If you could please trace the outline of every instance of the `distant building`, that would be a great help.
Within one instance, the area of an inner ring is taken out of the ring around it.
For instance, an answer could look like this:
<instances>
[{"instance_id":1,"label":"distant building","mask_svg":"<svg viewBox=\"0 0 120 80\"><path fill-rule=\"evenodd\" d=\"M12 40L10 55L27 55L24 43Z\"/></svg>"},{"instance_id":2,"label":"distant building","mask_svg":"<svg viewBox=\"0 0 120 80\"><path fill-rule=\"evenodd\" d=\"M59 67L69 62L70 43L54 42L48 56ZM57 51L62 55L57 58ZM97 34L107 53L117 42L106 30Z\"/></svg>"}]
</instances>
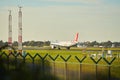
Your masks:
<instances>
[{"instance_id":1,"label":"distant building","mask_svg":"<svg viewBox=\"0 0 120 80\"><path fill-rule=\"evenodd\" d=\"M94 45L94 47L100 47L98 45Z\"/></svg>"},{"instance_id":2,"label":"distant building","mask_svg":"<svg viewBox=\"0 0 120 80\"><path fill-rule=\"evenodd\" d=\"M114 45L113 43L111 47L115 47L115 43Z\"/></svg>"}]
</instances>

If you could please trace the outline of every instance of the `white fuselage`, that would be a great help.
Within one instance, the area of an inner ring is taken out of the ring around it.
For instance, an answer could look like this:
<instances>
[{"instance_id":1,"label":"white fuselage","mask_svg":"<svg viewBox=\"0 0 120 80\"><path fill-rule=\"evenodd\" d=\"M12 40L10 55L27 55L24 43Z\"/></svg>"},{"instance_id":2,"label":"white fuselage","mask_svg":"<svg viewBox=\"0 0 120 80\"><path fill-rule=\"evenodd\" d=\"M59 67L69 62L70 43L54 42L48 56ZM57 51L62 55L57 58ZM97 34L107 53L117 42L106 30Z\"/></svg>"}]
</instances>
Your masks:
<instances>
[{"instance_id":1,"label":"white fuselage","mask_svg":"<svg viewBox=\"0 0 120 80\"><path fill-rule=\"evenodd\" d=\"M76 33L76 35L73 41L67 41L55 42L51 42L51 45L52 49L59 47L57 48L60 49L60 47L66 47L67 49L71 49L69 48L78 44L78 33Z\"/></svg>"},{"instance_id":2,"label":"white fuselage","mask_svg":"<svg viewBox=\"0 0 120 80\"><path fill-rule=\"evenodd\" d=\"M68 41L61 41L63 42L59 42L51 43L51 47L54 48L59 47L57 48L64 47L69 48L73 46L77 45L78 42Z\"/></svg>"}]
</instances>

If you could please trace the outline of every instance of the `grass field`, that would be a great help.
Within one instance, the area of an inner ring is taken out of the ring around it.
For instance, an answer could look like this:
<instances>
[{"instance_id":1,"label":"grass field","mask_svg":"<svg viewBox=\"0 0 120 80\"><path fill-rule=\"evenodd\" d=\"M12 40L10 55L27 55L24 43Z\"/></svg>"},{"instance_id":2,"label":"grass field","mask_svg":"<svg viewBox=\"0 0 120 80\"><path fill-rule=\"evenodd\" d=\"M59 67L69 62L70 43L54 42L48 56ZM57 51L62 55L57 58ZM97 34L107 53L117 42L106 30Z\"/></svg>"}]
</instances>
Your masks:
<instances>
[{"instance_id":1,"label":"grass field","mask_svg":"<svg viewBox=\"0 0 120 80\"><path fill-rule=\"evenodd\" d=\"M52 49L48 50L26 50L26 53L30 53L33 56L37 53L41 55L43 57L47 54L52 56L54 59L58 54L59 56L56 60L54 61L56 62L60 62L60 63L56 64L57 67L61 69L64 69L65 67L63 63L61 63L62 62L65 62L60 56L65 57L63 58L67 59L71 54L71 56L67 62L68 62L68 66L67 64L69 70L75 72L73 71L77 71L79 67L74 65L79 64L78 60L74 57L77 56L81 61L85 55L87 57L83 60L82 64L86 64L83 69L84 70L85 70L84 72L86 73L91 72L89 73L94 74L95 67L95 63L94 62L90 57L91 54L97 54L95 55L102 54L102 50L99 48L94 48L82 49L74 48L70 50L63 49L61 50L54 49L56 50L50 50ZM111 62L111 61L115 56L116 58L112 63L111 66L112 66L111 69L111 74L112 76L117 78L120 79L119 74L120 76L120 69L119 71L120 65L120 53L119 48L106 48L104 52L104 56L107 60L109 62ZM108 64L104 59L101 59L100 62L99 61L97 65L99 65L98 68L99 74L101 74L105 76L106 75L107 77L108 73L108 70L107 72L108 66L107 68ZM113 55L112 57L108 57L106 58L106 54L108 53L107 50L112 50L112 55ZM47 56L46 59L51 62L52 62L52 58L51 60L49 56ZM94 57L93 59L96 61L101 57ZM63 78L65 75L63 77L63 74L61 74ZM37 57L36 59L38 59Z\"/></svg>"},{"instance_id":2,"label":"grass field","mask_svg":"<svg viewBox=\"0 0 120 80\"><path fill-rule=\"evenodd\" d=\"M103 53L103 49L99 48L72 48L69 50L64 49L64 48L60 50L54 49L56 50L53 50L47 47L48 48L42 49L44 48L40 49L36 49L32 47L33 48L30 48L34 50L24 50L26 55L28 52L30 55L34 57L37 53L41 56L43 57L47 54L54 58L58 55L59 55L59 57L54 61L57 61L64 62L62 58L60 56L61 56L65 58L66 60L71 54L70 60L69 58L68 62L78 62L78 60L74 57L76 56L81 59L85 56L86 56L85 60L83 60L83 63L95 64L94 63L91 58L90 59L91 54L96 54L96 56L94 58L96 61L101 57L98 55ZM104 56L109 62L110 60L111 62L111 60L113 57L117 57L116 58L113 63L114 65L118 65L120 62L120 48L104 48ZM112 52L112 58L110 57L108 57L106 58L106 54L109 53L106 51L111 50ZM104 64L105 66L106 62L104 60L103 62L103 58L99 63L100 64ZM46 59L50 61L52 61L48 55L46 58ZM2 50L5 51L7 53L9 52L6 50ZM37 59L38 59L38 57L34 58Z\"/></svg>"},{"instance_id":3,"label":"grass field","mask_svg":"<svg viewBox=\"0 0 120 80\"><path fill-rule=\"evenodd\" d=\"M70 50L63 49L61 50L54 49L56 50L48 49L40 49L28 50L24 50L25 52L25 54L30 54L34 59L35 63L39 63L40 61L40 57L37 56L34 58L35 55L38 54L42 57L43 57L47 54L48 54L46 58L44 59L50 62L50 65L53 69L54 67L53 61L49 56L49 55L54 58L58 55L59 55L55 61L55 65L56 67L55 69L57 70L56 75L58 75L59 78L61 76L62 78L67 77L65 75L66 66L65 68L65 62L61 57L61 55L64 59L68 59L66 58L70 57L67 62L67 68L68 72L72 74L74 72L76 75L79 75L75 72L80 73L79 70L80 66L78 65L80 64L76 58L74 57L77 56L81 61L85 56L87 57L83 60L82 65L82 71L86 74L88 75L87 73L89 72L89 75L92 75L92 76L95 75L96 67L95 69L96 65L92 59L90 58L91 54L97 54L95 55L102 54L102 52L103 52L101 48L86 48L88 49L80 48L82 49L77 48L73 48ZM109 66L111 67L111 73L112 77L117 78L116 80L118 79L119 80L120 78L120 68L119 70L120 66L120 52L119 48L105 48L104 51L104 55L105 59L109 62L114 59L115 56L116 58L112 63L111 65L107 65L109 64L107 63L106 62L103 58L99 61L97 65L98 65L98 74L100 74L104 76L102 77L108 76ZM108 53L107 50L112 50L112 57L107 57L106 59L106 54ZM32 62L32 58L31 60L30 56L27 56L26 58L26 62ZM98 57L93 57L94 60L97 61L101 58L97 56ZM7 53L9 52L6 50L2 50L5 51ZM10 57L12 58L12 54ZM100 79L104 79L104 80L106 79L102 78ZM62 74L61 72L62 70ZM69 76L71 76L70 74ZM77 77L79 76L77 76L75 76ZM64 79L60 79L62 80ZM54 69L53 70L54 72Z\"/></svg>"},{"instance_id":4,"label":"grass field","mask_svg":"<svg viewBox=\"0 0 120 80\"><path fill-rule=\"evenodd\" d=\"M88 51L74 50L26 50L26 53L29 53L33 56L37 53L41 55L41 56L45 56L43 55L48 54L52 56L52 57L56 57L57 55L62 56L65 58L65 59L71 55L71 58L67 61L70 62L78 62L75 57L76 56L80 58L80 59L84 57L85 56L87 56L87 58L82 62L86 63L90 63L90 64L94 62L90 59L90 55L93 54L97 54L95 55L103 53L100 51ZM111 57L117 57L115 61L114 60L114 64L118 64L119 62L119 57L118 59L119 56L117 55L120 55L120 52L118 51L113 51L112 54L113 56ZM58 57L56 61L62 61L64 60L60 58L62 57ZM100 64L106 64L102 59ZM110 61L112 59L108 57L107 59ZM105 56L104 57L106 56L107 52L104 52ZM99 59L99 57L96 57L95 60ZM49 59L49 57L46 58Z\"/></svg>"}]
</instances>

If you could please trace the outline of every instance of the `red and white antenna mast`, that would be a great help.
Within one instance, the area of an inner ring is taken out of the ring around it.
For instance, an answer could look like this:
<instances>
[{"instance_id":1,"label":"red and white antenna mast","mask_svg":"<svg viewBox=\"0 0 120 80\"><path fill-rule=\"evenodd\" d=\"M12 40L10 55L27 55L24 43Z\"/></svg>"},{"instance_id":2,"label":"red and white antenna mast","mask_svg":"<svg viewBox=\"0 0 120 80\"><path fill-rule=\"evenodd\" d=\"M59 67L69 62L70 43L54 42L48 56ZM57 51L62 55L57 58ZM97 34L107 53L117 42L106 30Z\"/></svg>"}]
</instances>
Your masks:
<instances>
[{"instance_id":1,"label":"red and white antenna mast","mask_svg":"<svg viewBox=\"0 0 120 80\"><path fill-rule=\"evenodd\" d=\"M18 49L19 53L22 53L22 13L21 8L23 7L19 6L18 21Z\"/></svg>"},{"instance_id":2,"label":"red and white antenna mast","mask_svg":"<svg viewBox=\"0 0 120 80\"><path fill-rule=\"evenodd\" d=\"M11 10L7 10L9 11L9 15L8 22L9 23L8 28L8 45L11 46L12 46L12 19ZM11 53L11 48L9 48L9 53Z\"/></svg>"}]
</instances>

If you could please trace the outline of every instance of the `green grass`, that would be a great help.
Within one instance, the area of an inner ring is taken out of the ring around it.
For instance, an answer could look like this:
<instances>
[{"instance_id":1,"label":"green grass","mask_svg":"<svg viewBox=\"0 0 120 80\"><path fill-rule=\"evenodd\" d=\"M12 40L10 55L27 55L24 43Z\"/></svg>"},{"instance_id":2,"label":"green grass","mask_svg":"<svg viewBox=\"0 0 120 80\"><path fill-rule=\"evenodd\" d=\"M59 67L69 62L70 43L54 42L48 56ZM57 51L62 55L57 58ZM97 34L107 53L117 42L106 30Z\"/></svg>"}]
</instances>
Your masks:
<instances>
[{"instance_id":1,"label":"green grass","mask_svg":"<svg viewBox=\"0 0 120 80\"><path fill-rule=\"evenodd\" d=\"M68 50L64 50L66 49L60 50L56 50L58 49L52 50L47 49L49 50L25 50L27 55L28 52L33 58L36 54L37 52L40 56L44 57L47 54L53 57L54 59L58 54L59 56L56 60L55 59L56 65L56 67L59 68L64 69L65 67L64 61L60 56L61 56L65 58L66 59L71 55L70 59L66 62L69 62L67 63L68 65L68 69L75 71L79 70L79 63L77 59L74 57L77 56L80 60L85 56L87 56L83 61L82 63L83 63L83 70L85 70L84 73L85 71L88 72L94 73L95 69L95 64L91 58L89 56L91 54L99 54L103 52L101 51L97 48L98 49L94 48L90 48L86 50L89 50L87 51L80 49L72 48L74 49ZM116 77L120 79L120 68L119 70L120 66L120 57L118 58L116 58L111 65L112 66L111 69L111 75ZM101 59L99 63L98 62L98 67L99 69L97 70L101 70L98 72L105 75L107 75L108 70L108 66L109 66L104 59ZM113 56L114 57L116 57L119 53L120 55L120 53L119 49L115 49L113 48L110 50L115 50L112 52ZM51 60L49 56L47 56L46 59L47 60L51 63L49 64L52 64L51 66L53 66L52 62L53 62L52 59ZM32 60L28 55L26 58L26 62L32 62ZM35 63L39 63L40 62L40 58L37 56L35 59ZM113 58L108 58L110 57L106 58L108 62L109 60L109 63L112 59ZM11 54L10 58L11 58L15 59L14 58ZM94 60L96 61L100 58L96 58ZM84 66L84 64L87 65L90 67L89 68L86 66ZM5 50L6 53L9 53L7 52L9 51ZM19 57L20 60L23 57ZM105 54L107 53L105 50ZM2 57L6 57L5 55ZM91 66L88 65L93 65ZM102 73L101 71L102 69ZM118 51L115 51L116 50Z\"/></svg>"},{"instance_id":2,"label":"green grass","mask_svg":"<svg viewBox=\"0 0 120 80\"><path fill-rule=\"evenodd\" d=\"M58 55L59 55L59 57L54 61L64 62L64 61L60 56L61 56L66 59L71 55L70 59L66 62L79 63L77 59L74 57L77 56L80 60L85 56L86 56L85 61L84 59L82 63L95 64L90 57L91 54L101 54L102 52L103 51L98 51L99 48L95 49L97 48L92 48L93 51L82 50L77 48L74 48L70 50L64 50L66 49L60 50L56 50L58 49L52 50L47 49L49 50L42 50L44 49L40 50L23 50L27 53L25 54L29 53L33 58L36 54L38 54L42 57L43 57L47 54L54 58ZM113 49L118 51L114 51L112 52L113 56L114 57L115 57L119 54L120 56L120 52L119 50L118 52L119 48L115 49L117 48L112 48L108 50L113 50ZM113 62L112 65L119 65L120 61L120 58L116 58ZM107 65L107 64L102 58L98 64L100 64ZM48 55L46 58L46 59L50 61L52 61ZM110 62L112 59L113 58L109 58L108 56L107 60ZM36 60L40 59L38 56L35 58ZM95 58L95 62L96 61L100 58L96 57L98 58ZM7 53L9 52L7 50L3 50ZM26 59L28 59L31 57L27 56ZM105 50L105 55L107 53ZM88 49L91 50L91 48Z\"/></svg>"},{"instance_id":3,"label":"green grass","mask_svg":"<svg viewBox=\"0 0 120 80\"><path fill-rule=\"evenodd\" d=\"M71 55L70 59L66 62L79 63L78 60L74 57L76 56L80 59L81 59L85 56L87 56L85 59L85 61L84 59L82 63L95 64L89 56L91 54L99 54L102 52L100 51L88 51L74 50L26 50L26 53L29 53L33 56L37 53L43 57L47 54L53 57L54 59L58 54L59 56L55 61L65 62L64 61L60 56L61 56L65 58L66 59ZM120 61L117 57L113 62L112 66L113 65L118 65ZM102 58L98 64L100 64L107 65L107 64ZM118 56L117 55L118 53L119 55L119 52L115 52L115 51L111 54L115 55L114 57ZM52 61L52 58L51 60L49 56L48 55L46 59L50 61ZM110 62L112 59L113 58L109 58L108 56L107 60ZM95 62L96 61L100 58L95 58ZM36 60L38 58L37 56Z\"/></svg>"}]
</instances>

